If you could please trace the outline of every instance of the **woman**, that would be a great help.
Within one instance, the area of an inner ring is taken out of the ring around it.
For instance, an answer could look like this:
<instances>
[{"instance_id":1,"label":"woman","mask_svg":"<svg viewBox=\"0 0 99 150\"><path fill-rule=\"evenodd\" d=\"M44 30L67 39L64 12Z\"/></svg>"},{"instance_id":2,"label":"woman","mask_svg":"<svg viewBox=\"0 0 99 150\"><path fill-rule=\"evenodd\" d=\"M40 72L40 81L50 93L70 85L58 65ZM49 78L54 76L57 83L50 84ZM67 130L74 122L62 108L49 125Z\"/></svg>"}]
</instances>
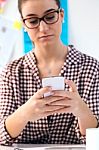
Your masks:
<instances>
[{"instance_id":1,"label":"woman","mask_svg":"<svg viewBox=\"0 0 99 150\"><path fill-rule=\"evenodd\" d=\"M19 59L9 64L6 69L2 73L0 79L0 144L24 143L55 144L78 144L85 143L86 128L93 128L98 127L99 117L98 119L99 113L98 101L99 95L99 63L94 59L78 51L72 46L66 46L61 42L60 37L62 27L62 23L64 18L64 10L60 8L60 1L58 0L49 0L30 0L18 0L18 5L24 27L28 33L35 47L32 51ZM48 87L42 88L42 78L50 76L61 76L65 77L65 90L58 90L53 91L52 87ZM51 92L51 96L43 97L45 92Z\"/></svg>"}]
</instances>

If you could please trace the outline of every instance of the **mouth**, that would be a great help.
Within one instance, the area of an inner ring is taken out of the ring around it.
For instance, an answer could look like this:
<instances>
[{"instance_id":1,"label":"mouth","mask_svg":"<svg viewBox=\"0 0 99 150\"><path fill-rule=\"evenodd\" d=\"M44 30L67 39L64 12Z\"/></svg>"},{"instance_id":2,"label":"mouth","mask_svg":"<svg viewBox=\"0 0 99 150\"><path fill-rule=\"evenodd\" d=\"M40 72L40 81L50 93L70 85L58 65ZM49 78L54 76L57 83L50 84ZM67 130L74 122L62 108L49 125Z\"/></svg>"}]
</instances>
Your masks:
<instances>
[{"instance_id":1,"label":"mouth","mask_svg":"<svg viewBox=\"0 0 99 150\"><path fill-rule=\"evenodd\" d=\"M53 37L53 35L42 35L44 36L40 36L39 39L48 39Z\"/></svg>"}]
</instances>

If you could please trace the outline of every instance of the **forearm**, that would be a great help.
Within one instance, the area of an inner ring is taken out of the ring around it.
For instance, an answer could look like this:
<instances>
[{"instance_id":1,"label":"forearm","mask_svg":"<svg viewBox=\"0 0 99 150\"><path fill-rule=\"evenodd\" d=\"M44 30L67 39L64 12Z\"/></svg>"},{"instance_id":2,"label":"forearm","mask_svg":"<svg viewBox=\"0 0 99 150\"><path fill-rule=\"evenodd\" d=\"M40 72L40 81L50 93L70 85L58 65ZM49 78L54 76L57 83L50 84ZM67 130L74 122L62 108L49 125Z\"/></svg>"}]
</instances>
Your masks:
<instances>
[{"instance_id":1,"label":"forearm","mask_svg":"<svg viewBox=\"0 0 99 150\"><path fill-rule=\"evenodd\" d=\"M87 110L83 112L80 116L79 118L78 116L78 122L81 134L84 135L86 135L86 129L89 128L96 128L98 123L96 118L94 116L89 108L87 109L85 109Z\"/></svg>"},{"instance_id":2,"label":"forearm","mask_svg":"<svg viewBox=\"0 0 99 150\"><path fill-rule=\"evenodd\" d=\"M24 112L25 107L24 109L24 105L22 106L16 110L13 114L8 117L5 122L6 128L8 132L12 138L16 138L22 131L26 125L28 121L27 115L25 110Z\"/></svg>"}]
</instances>

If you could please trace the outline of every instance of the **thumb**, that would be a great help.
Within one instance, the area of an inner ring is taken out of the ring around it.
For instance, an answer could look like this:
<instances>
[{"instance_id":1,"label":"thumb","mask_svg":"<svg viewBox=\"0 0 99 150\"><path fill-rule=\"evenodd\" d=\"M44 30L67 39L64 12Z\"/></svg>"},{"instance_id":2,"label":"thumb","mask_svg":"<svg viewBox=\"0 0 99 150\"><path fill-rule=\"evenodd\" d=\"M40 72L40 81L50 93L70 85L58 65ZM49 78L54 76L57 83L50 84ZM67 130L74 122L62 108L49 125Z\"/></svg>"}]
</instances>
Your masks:
<instances>
[{"instance_id":1,"label":"thumb","mask_svg":"<svg viewBox=\"0 0 99 150\"><path fill-rule=\"evenodd\" d=\"M45 93L53 91L52 90L52 88L50 87L45 87L40 89L34 94L35 98L39 99L43 98L44 94Z\"/></svg>"},{"instance_id":2,"label":"thumb","mask_svg":"<svg viewBox=\"0 0 99 150\"><path fill-rule=\"evenodd\" d=\"M70 87L70 91L73 92L78 92L76 86L76 84L71 80L67 80L66 78L65 83Z\"/></svg>"}]
</instances>

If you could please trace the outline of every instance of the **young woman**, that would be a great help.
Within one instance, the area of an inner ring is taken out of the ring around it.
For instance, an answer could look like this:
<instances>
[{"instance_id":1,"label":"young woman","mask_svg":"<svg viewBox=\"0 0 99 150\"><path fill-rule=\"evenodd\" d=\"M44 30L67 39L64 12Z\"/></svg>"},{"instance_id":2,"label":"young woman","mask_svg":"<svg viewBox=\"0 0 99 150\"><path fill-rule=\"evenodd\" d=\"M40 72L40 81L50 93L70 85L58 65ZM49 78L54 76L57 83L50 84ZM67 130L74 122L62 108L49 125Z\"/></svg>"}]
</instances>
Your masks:
<instances>
[{"instance_id":1,"label":"young woman","mask_svg":"<svg viewBox=\"0 0 99 150\"><path fill-rule=\"evenodd\" d=\"M18 0L18 5L24 27L28 33L34 45L34 49L30 52L24 56L19 59L14 61L7 66L2 73L0 77L0 143L3 144L24 143L55 144L78 144L85 143L86 128L93 128L98 127L99 118L99 63L94 59L78 51L72 46L66 46L61 42L60 36L62 28L62 24L64 17L64 10L60 6L60 0L42 0L22 0ZM52 76L61 76L65 77L65 90L52 90L52 87L48 87L42 88L42 78ZM51 92L52 95L46 97L42 96L47 92Z\"/></svg>"}]
</instances>

